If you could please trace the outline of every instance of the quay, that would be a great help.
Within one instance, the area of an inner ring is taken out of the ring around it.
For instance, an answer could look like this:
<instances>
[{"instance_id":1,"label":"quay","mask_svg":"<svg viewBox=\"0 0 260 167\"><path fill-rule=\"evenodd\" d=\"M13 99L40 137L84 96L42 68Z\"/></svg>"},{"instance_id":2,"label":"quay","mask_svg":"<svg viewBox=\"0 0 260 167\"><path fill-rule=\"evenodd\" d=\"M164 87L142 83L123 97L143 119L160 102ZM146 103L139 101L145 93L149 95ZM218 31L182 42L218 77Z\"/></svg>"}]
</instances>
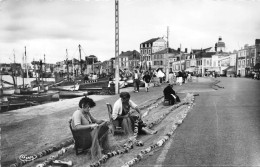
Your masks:
<instances>
[{"instance_id":1,"label":"quay","mask_svg":"<svg viewBox=\"0 0 260 167\"><path fill-rule=\"evenodd\" d=\"M32 155L42 150L56 145L72 137L68 121L72 114L78 107L78 103L81 97L70 99L39 105L6 112L1 114L0 120L1 126L2 160L2 166L9 166L17 161L20 155ZM188 83L181 86L177 85L172 88L184 99L186 92L215 91L212 87L212 84L215 78L203 78L199 77ZM157 87L151 87L148 93L142 86L139 93L133 93L133 87L128 87L120 90L120 92L125 91L129 92L133 101L139 105L146 104L149 100L158 98L163 96L163 90L168 83L164 83ZM109 120L108 116L106 103L114 104L114 103L119 97L119 95L88 95L96 102L96 106L91 111L92 115L99 119Z\"/></svg>"}]
</instances>

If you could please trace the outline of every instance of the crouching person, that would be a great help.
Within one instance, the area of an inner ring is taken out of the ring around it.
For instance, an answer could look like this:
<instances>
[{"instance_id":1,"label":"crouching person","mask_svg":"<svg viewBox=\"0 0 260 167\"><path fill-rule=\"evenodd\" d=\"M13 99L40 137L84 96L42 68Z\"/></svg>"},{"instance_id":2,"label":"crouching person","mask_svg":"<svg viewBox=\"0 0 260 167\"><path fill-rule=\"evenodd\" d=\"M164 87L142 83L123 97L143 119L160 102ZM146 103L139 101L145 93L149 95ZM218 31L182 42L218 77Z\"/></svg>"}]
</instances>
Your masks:
<instances>
[{"instance_id":1,"label":"crouching person","mask_svg":"<svg viewBox=\"0 0 260 167\"><path fill-rule=\"evenodd\" d=\"M173 89L173 84L168 84L167 88L166 86L165 89L163 91L165 99L171 100L170 101L170 102L172 105L176 103L176 102L180 102L180 99L178 95L176 95L175 91Z\"/></svg>"},{"instance_id":2,"label":"crouching person","mask_svg":"<svg viewBox=\"0 0 260 167\"><path fill-rule=\"evenodd\" d=\"M90 113L91 108L95 107L95 103L92 98L84 97L79 102L79 108L73 113L71 121L71 126L75 143L75 148L77 152L77 147L81 147L83 150L90 149L92 158L99 158L101 155L101 150L106 151L110 149L108 141L108 135L109 129L108 124L107 122L103 120L99 120L93 117Z\"/></svg>"},{"instance_id":3,"label":"crouching person","mask_svg":"<svg viewBox=\"0 0 260 167\"><path fill-rule=\"evenodd\" d=\"M112 115L113 120L113 124L119 127L122 127L126 135L131 135L133 134L134 126L135 121L138 120L138 133L150 134L154 134L157 132L147 128L145 123L141 120L141 112L137 105L131 100L130 99L130 94L127 92L121 92L120 94L120 98L114 103ZM136 110L138 114L136 116L134 113L130 114L130 108L135 109L135 112Z\"/></svg>"}]
</instances>

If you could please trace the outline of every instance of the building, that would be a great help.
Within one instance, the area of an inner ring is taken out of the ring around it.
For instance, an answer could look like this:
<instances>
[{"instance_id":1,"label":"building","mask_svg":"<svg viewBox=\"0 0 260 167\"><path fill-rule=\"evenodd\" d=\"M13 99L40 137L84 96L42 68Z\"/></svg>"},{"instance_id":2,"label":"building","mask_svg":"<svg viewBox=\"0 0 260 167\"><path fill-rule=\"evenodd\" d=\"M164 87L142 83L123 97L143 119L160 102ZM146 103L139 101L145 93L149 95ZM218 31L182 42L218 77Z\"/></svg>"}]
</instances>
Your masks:
<instances>
[{"instance_id":1,"label":"building","mask_svg":"<svg viewBox=\"0 0 260 167\"><path fill-rule=\"evenodd\" d=\"M118 57L119 65L119 69L124 70L124 69L132 71L134 69L140 65L140 53L138 51L134 50L132 51L128 51L124 52L122 51L121 53Z\"/></svg>"},{"instance_id":2,"label":"building","mask_svg":"<svg viewBox=\"0 0 260 167\"><path fill-rule=\"evenodd\" d=\"M215 52L225 52L225 44L222 40L222 37L220 36L217 43L215 43Z\"/></svg>"},{"instance_id":3,"label":"building","mask_svg":"<svg viewBox=\"0 0 260 167\"><path fill-rule=\"evenodd\" d=\"M153 60L152 54L153 54L159 51L166 49L167 45L167 43L163 38L157 37L159 38L153 38L144 42L140 44L140 48L141 60L142 66L146 67L150 67L157 68L153 66L157 66L160 60L157 59ZM157 58L156 55L155 57Z\"/></svg>"},{"instance_id":4,"label":"building","mask_svg":"<svg viewBox=\"0 0 260 167\"><path fill-rule=\"evenodd\" d=\"M186 56L185 66L185 68L186 66L185 71L190 72L195 72L196 71L197 63L196 59L195 54L194 55L191 51L191 53L186 55L185 58Z\"/></svg>"},{"instance_id":5,"label":"building","mask_svg":"<svg viewBox=\"0 0 260 167\"><path fill-rule=\"evenodd\" d=\"M246 44L243 49L238 50L238 51L237 55L238 53L237 59L238 57L237 64L237 74L242 77L245 77L246 75L246 59L248 52L248 45Z\"/></svg>"},{"instance_id":6,"label":"building","mask_svg":"<svg viewBox=\"0 0 260 167\"><path fill-rule=\"evenodd\" d=\"M210 48L202 49L192 49L192 54L194 54L196 59L196 73L203 76L209 71L212 70L212 55L216 54L216 52L212 52L212 47L208 47Z\"/></svg>"},{"instance_id":7,"label":"building","mask_svg":"<svg viewBox=\"0 0 260 167\"><path fill-rule=\"evenodd\" d=\"M84 72L85 76L87 74L95 73L95 70L94 65L97 61L98 63L98 59L95 55L91 55L89 56L85 56L85 61L84 70L85 68Z\"/></svg>"}]
</instances>

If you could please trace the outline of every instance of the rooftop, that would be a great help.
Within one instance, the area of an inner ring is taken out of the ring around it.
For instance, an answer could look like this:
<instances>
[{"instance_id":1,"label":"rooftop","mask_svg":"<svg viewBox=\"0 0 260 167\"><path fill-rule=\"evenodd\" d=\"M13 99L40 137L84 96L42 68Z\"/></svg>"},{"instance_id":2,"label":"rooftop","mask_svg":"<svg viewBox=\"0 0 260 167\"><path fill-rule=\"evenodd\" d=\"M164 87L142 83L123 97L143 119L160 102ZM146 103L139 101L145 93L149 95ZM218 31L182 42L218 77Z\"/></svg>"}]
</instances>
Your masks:
<instances>
[{"instance_id":1,"label":"rooftop","mask_svg":"<svg viewBox=\"0 0 260 167\"><path fill-rule=\"evenodd\" d=\"M156 38L153 38L149 40L142 43L140 44L147 44L152 43L161 38L158 38L160 37Z\"/></svg>"}]
</instances>

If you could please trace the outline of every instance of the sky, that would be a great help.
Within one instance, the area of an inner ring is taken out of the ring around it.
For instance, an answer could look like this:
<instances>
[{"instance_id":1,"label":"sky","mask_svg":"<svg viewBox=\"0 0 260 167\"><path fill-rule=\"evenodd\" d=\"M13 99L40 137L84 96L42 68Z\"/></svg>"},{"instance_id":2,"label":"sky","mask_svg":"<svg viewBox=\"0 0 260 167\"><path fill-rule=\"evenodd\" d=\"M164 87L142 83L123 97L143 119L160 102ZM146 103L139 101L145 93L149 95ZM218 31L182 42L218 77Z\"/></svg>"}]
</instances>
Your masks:
<instances>
[{"instance_id":1,"label":"sky","mask_svg":"<svg viewBox=\"0 0 260 167\"><path fill-rule=\"evenodd\" d=\"M46 63L55 63L59 61L65 60L67 54L69 59L74 58L79 59L79 43L81 46L81 57L92 55L97 56L100 61L108 60L115 56L115 0L0 0L0 63L21 62L26 50L27 62L43 60L45 55ZM260 39L260 0L119 0L119 51L135 50L139 51L140 44L152 38L163 37L167 37L167 27L169 27L169 47L176 49L181 46L182 50L185 48L194 49L213 47L220 36L226 45L226 51L231 51L241 49L245 44L254 45L255 39Z\"/></svg>"}]
</instances>

